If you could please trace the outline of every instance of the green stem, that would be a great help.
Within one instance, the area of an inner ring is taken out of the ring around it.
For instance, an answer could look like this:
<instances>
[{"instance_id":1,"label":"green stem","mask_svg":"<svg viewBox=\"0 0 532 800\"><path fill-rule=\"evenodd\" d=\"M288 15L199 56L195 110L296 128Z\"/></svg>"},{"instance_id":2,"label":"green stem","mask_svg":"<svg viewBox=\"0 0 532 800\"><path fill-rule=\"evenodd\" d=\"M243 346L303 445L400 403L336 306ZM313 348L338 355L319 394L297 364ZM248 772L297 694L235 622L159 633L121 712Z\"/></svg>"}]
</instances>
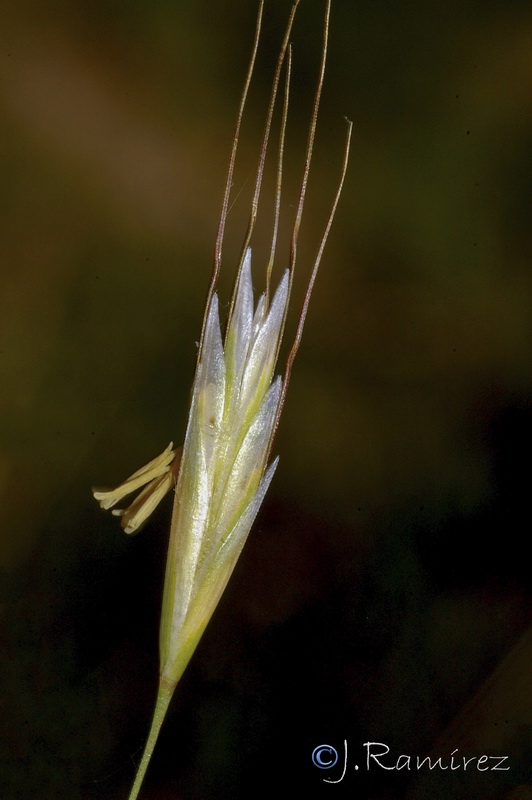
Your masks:
<instances>
[{"instance_id":1,"label":"green stem","mask_svg":"<svg viewBox=\"0 0 532 800\"><path fill-rule=\"evenodd\" d=\"M128 800L135 800L138 796L146 771L153 753L158 736L168 708L175 686L169 686L162 680L159 686L156 704L149 734L130 795Z\"/></svg>"}]
</instances>

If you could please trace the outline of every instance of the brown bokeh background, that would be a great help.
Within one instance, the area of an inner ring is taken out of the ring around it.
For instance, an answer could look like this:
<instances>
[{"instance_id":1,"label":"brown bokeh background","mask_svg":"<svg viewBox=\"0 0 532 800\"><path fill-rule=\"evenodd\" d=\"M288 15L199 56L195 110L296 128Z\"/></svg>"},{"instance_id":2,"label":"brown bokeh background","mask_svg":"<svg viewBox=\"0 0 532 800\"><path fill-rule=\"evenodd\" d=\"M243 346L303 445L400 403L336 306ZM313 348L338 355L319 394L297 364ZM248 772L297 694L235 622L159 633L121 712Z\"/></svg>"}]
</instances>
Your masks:
<instances>
[{"instance_id":1,"label":"brown bokeh background","mask_svg":"<svg viewBox=\"0 0 532 800\"><path fill-rule=\"evenodd\" d=\"M334 1L330 55L301 249L297 302L334 192L347 116L354 121L352 158L344 194L323 263L275 449L282 457L273 486L226 594L178 691L145 785L144 800L268 797L275 792L320 798L326 792L381 800L396 798L462 800L530 797L531 734L529 496L532 407L531 331L532 11L528 2ZM114 484L182 436L235 112L252 37L256 5L246 0L212 3L183 0L23 0L2 10L0 57L1 272L0 555L0 794L1 800L126 798L147 730L156 687L158 615L169 513L167 502L139 537L127 538L90 497L91 484ZM269 80L288 2L270 0L235 182L221 291L226 304L246 215ZM302 0L294 32L294 70L279 269L283 266L319 52L322 2ZM395 754L494 753L510 757L510 772L354 772L354 764L367 740L386 742ZM326 741L339 749L346 738L352 755L344 781L332 789L309 760L313 747ZM255 276L265 258L272 204L269 178L256 239Z\"/></svg>"}]
</instances>

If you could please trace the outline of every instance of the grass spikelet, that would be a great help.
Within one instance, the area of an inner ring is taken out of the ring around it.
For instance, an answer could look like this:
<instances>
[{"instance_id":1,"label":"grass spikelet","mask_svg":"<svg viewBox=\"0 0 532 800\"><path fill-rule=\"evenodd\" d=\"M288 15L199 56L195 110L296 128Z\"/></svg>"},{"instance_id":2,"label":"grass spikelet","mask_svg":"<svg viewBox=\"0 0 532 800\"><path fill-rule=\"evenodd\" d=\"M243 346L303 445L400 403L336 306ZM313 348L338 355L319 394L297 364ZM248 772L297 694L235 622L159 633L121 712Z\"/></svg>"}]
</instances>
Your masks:
<instances>
[{"instance_id":1,"label":"grass spikelet","mask_svg":"<svg viewBox=\"0 0 532 800\"><path fill-rule=\"evenodd\" d=\"M195 649L226 586L274 474L278 459L268 464L273 438L277 427L319 265L341 191L347 167L351 129L350 122L339 184L310 276L294 340L282 378L274 375L287 315L296 262L298 238L304 206L326 59L330 0L326 0L323 42L319 74L310 122L304 165L287 266L270 300L271 273L275 257L279 220L284 142L288 108L291 66L290 33L299 0L293 3L277 61L267 113L248 225L224 338L222 334L216 285L222 262L223 241L242 118L258 49L264 2L260 2L251 58L238 113L214 254L214 266L207 299L183 452L171 444L156 458L113 490L92 490L102 507L120 516L123 529L128 533L136 532L168 490L175 486L175 492L164 586L160 632L160 683L151 729L129 800L137 798L163 721L174 690ZM278 154L275 212L270 258L264 272L264 290L255 303L252 275L252 253L250 244L256 220L271 125L283 68L286 65ZM140 489L140 493L126 509L113 509L124 497Z\"/></svg>"}]
</instances>

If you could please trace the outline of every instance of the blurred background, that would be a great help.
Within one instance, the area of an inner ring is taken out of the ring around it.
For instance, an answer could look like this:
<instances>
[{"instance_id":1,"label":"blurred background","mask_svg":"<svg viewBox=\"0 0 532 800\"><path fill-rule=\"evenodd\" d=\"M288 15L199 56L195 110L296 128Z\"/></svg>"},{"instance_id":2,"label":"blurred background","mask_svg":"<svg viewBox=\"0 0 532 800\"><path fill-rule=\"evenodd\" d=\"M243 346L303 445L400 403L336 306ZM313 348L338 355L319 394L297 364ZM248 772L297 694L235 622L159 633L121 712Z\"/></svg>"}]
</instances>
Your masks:
<instances>
[{"instance_id":1,"label":"blurred background","mask_svg":"<svg viewBox=\"0 0 532 800\"><path fill-rule=\"evenodd\" d=\"M529 2L333 1L328 68L304 225L291 328L338 179L347 116L354 121L352 156L345 189L315 291L276 445L281 463L235 574L174 699L141 796L147 800L204 800L288 794L453 800L531 798L532 636L528 513L532 434L531 297L532 10ZM92 501L90 486L114 486L168 445L182 440L235 114L253 35L256 3L179 0L22 0L3 9L0 54L1 283L0 544L0 796L2 800L125 799L147 734L156 689L158 620L170 511L169 497L139 536L130 538ZM270 78L290 3L270 0L235 180L221 287L226 308L245 225ZM321 43L322 1L302 0L293 30L294 70L278 273L284 266ZM510 771L365 771L361 753L365 741L384 742L394 755L507 754ZM350 751L345 779L333 788L322 781L342 773L315 769L310 753L325 741L343 754L344 738ZM271 231L271 159L254 249L257 286Z\"/></svg>"}]
</instances>

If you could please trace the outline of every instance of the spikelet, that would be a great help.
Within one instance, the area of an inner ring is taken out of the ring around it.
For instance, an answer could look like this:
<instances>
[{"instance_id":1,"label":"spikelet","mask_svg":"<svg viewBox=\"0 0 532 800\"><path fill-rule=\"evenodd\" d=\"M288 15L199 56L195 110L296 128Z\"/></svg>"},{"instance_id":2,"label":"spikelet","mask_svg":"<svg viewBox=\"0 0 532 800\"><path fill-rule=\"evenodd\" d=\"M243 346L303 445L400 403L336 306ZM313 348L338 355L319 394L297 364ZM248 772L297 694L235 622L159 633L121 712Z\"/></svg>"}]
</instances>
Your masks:
<instances>
[{"instance_id":1,"label":"spikelet","mask_svg":"<svg viewBox=\"0 0 532 800\"><path fill-rule=\"evenodd\" d=\"M222 345L216 293L212 296L193 390L190 415L183 451L181 469L175 495L172 527L177 533L171 537L166 574L161 627L161 670L164 681L176 682L179 676L179 652L208 621L229 578L276 468L277 459L266 470L266 458L281 395L281 378L272 381L276 354L288 295L288 273L284 274L267 313L262 297L254 313L251 274L251 253L248 249L240 276L233 314L227 330L225 349Z\"/></svg>"},{"instance_id":2,"label":"spikelet","mask_svg":"<svg viewBox=\"0 0 532 800\"><path fill-rule=\"evenodd\" d=\"M221 266L222 247L242 118L259 42L264 0L260 0L252 54L239 108L215 249L214 267L207 299L184 446L174 450L172 442L160 455L113 490L92 490L103 509L113 508L127 534L137 531L167 492L174 487L175 492L164 586L160 632L160 678L158 695L150 732L129 799L136 799L172 695L227 584L276 469L278 458L268 465L271 446L282 409L294 359L300 343L310 297L346 174L352 124L348 122L348 132L339 184L310 275L292 347L287 358L283 377L273 377L286 319L296 260L298 238L311 160L326 59L330 0L326 0L324 35L319 75L309 128L304 168L294 221L288 265L271 300L270 295L271 271L275 256L281 193L283 150L288 107L291 61L289 38L299 0L293 2L274 75L246 237L237 274L225 336L221 332L216 285ZM279 141L275 214L271 251L265 274L265 290L254 304L250 243L255 223L273 114L281 73L286 60L286 78ZM114 509L117 503L137 490L141 491L126 509Z\"/></svg>"}]
</instances>

